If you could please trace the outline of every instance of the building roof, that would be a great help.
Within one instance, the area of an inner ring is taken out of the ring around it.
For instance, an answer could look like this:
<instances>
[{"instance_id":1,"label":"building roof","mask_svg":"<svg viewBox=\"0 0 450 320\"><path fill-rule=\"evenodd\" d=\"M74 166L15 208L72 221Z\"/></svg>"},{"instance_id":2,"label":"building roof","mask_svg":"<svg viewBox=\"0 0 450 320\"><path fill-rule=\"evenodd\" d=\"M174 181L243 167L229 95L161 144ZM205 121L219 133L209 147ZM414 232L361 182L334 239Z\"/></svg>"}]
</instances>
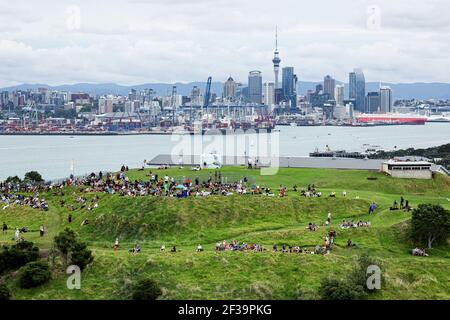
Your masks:
<instances>
[{"instance_id":1,"label":"building roof","mask_svg":"<svg viewBox=\"0 0 450 320\"><path fill-rule=\"evenodd\" d=\"M432 163L425 161L401 161L394 159L389 160L382 163L386 164L393 165L414 166L431 166L432 164Z\"/></svg>"}]
</instances>

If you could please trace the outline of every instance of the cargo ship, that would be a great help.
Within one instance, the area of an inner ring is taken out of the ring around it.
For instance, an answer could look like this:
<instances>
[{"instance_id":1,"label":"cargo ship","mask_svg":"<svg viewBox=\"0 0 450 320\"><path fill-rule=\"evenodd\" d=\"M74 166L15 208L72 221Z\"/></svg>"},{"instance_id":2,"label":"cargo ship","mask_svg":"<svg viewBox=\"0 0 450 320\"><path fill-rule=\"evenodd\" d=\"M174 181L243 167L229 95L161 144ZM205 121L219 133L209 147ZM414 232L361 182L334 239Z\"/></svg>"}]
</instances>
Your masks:
<instances>
[{"instance_id":1,"label":"cargo ship","mask_svg":"<svg viewBox=\"0 0 450 320\"><path fill-rule=\"evenodd\" d=\"M424 125L427 121L427 117L410 114L362 114L355 116L356 122L361 123L373 124L378 125Z\"/></svg>"}]
</instances>

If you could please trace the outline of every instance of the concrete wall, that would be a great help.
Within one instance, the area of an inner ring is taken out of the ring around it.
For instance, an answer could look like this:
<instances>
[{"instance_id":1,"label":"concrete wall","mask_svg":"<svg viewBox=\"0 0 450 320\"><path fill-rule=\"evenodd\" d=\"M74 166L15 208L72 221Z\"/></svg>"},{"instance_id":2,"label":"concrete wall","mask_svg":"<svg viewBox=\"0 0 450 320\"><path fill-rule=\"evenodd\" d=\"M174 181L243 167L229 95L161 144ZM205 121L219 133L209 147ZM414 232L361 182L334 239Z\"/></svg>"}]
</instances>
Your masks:
<instances>
[{"instance_id":1,"label":"concrete wall","mask_svg":"<svg viewBox=\"0 0 450 320\"><path fill-rule=\"evenodd\" d=\"M421 179L432 179L432 171L430 170L392 170L388 172L392 177L397 178Z\"/></svg>"}]
</instances>

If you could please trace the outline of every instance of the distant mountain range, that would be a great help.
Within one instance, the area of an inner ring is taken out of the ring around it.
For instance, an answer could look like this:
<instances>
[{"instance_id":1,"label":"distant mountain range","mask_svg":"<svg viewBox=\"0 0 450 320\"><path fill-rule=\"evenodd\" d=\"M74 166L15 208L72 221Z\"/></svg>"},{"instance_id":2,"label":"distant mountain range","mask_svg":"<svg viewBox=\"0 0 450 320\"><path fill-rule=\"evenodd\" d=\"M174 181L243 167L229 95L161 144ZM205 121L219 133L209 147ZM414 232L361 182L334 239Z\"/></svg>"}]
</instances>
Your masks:
<instances>
[{"instance_id":1,"label":"distant mountain range","mask_svg":"<svg viewBox=\"0 0 450 320\"><path fill-rule=\"evenodd\" d=\"M204 93L206 82L191 82L189 83L176 83L172 84L164 83L150 83L131 86L127 86L110 83L101 84L81 83L66 85L51 86L44 84L23 84L0 89L2 91L8 91L34 89L45 87L54 90L74 92L83 92L98 95L114 94L119 95L127 95L133 87L138 91L145 89L154 89L158 95L163 95L170 94L173 85L177 86L177 93L183 95L190 95L193 86L198 86ZM399 84L383 83L382 86L390 86L393 90L395 99L410 99L414 98L421 99L450 99L450 83L409 83ZM319 82L299 82L299 93L305 95L307 90L313 90ZM211 91L219 96L222 94L223 86L223 82L212 82ZM366 92L379 90L379 82L368 82L366 85ZM346 95L348 95L348 86L346 83Z\"/></svg>"}]
</instances>

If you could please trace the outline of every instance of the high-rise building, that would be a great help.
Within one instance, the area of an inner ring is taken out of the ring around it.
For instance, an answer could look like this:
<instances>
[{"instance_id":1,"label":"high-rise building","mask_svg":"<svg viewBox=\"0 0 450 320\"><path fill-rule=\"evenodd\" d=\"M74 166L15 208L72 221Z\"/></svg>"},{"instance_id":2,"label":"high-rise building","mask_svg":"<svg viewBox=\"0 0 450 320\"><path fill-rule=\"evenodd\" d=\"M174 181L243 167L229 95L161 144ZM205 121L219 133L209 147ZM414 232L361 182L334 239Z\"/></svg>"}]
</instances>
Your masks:
<instances>
[{"instance_id":1,"label":"high-rise building","mask_svg":"<svg viewBox=\"0 0 450 320\"><path fill-rule=\"evenodd\" d=\"M365 99L365 113L375 113L380 112L380 93L378 92L368 92L368 93Z\"/></svg>"},{"instance_id":2,"label":"high-rise building","mask_svg":"<svg viewBox=\"0 0 450 320\"><path fill-rule=\"evenodd\" d=\"M272 82L268 82L264 83L264 104L268 106L276 105L275 104L275 84Z\"/></svg>"},{"instance_id":3,"label":"high-rise building","mask_svg":"<svg viewBox=\"0 0 450 320\"><path fill-rule=\"evenodd\" d=\"M201 99L200 88L199 88L196 86L194 86L191 92L191 104L194 105L200 105L202 104Z\"/></svg>"},{"instance_id":4,"label":"high-rise building","mask_svg":"<svg viewBox=\"0 0 450 320\"><path fill-rule=\"evenodd\" d=\"M234 80L231 76L230 76L226 82L224 84L223 96L224 100L229 101L234 101L236 96L237 83Z\"/></svg>"},{"instance_id":5,"label":"high-rise building","mask_svg":"<svg viewBox=\"0 0 450 320\"><path fill-rule=\"evenodd\" d=\"M336 87L335 80L331 76L327 75L324 79L324 93L325 93L329 94L330 98L331 99L335 99L335 85Z\"/></svg>"},{"instance_id":6,"label":"high-rise building","mask_svg":"<svg viewBox=\"0 0 450 320\"><path fill-rule=\"evenodd\" d=\"M336 101L336 105L343 106L344 106L344 89L345 89L344 85L336 85L335 87L334 94L334 98Z\"/></svg>"},{"instance_id":7,"label":"high-rise building","mask_svg":"<svg viewBox=\"0 0 450 320\"><path fill-rule=\"evenodd\" d=\"M355 99L355 110L361 112L365 112L365 78L362 69L357 68L349 74L349 99Z\"/></svg>"},{"instance_id":8,"label":"high-rise building","mask_svg":"<svg viewBox=\"0 0 450 320\"><path fill-rule=\"evenodd\" d=\"M275 89L278 89L279 87L279 69L281 60L279 57L278 44L277 29L276 27L275 42L275 46L274 57L272 61L273 62L275 79L274 78L274 83Z\"/></svg>"},{"instance_id":9,"label":"high-rise building","mask_svg":"<svg viewBox=\"0 0 450 320\"><path fill-rule=\"evenodd\" d=\"M256 71L250 71L248 78L248 93L250 102L253 103L261 104L262 102L262 76L260 71L254 70Z\"/></svg>"},{"instance_id":10,"label":"high-rise building","mask_svg":"<svg viewBox=\"0 0 450 320\"><path fill-rule=\"evenodd\" d=\"M393 97L391 88L386 86L380 88L380 112L383 113L387 113L392 112L393 101Z\"/></svg>"},{"instance_id":11,"label":"high-rise building","mask_svg":"<svg viewBox=\"0 0 450 320\"><path fill-rule=\"evenodd\" d=\"M292 67L284 67L282 70L282 81L283 97L284 101L289 102L291 108L296 108L297 106L297 93L296 89L297 83L297 77L294 72L294 68Z\"/></svg>"}]
</instances>

